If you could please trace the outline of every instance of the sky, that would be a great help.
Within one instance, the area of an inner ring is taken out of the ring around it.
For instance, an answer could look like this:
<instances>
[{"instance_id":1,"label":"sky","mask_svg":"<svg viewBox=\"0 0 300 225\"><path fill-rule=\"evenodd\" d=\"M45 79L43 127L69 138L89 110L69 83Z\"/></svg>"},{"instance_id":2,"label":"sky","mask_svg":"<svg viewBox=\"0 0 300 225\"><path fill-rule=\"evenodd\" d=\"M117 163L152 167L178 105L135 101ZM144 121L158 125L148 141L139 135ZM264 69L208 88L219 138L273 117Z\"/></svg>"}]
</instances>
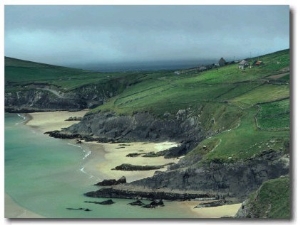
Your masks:
<instances>
[{"instance_id":1,"label":"sky","mask_svg":"<svg viewBox=\"0 0 300 225\"><path fill-rule=\"evenodd\" d=\"M171 5L125 6L118 5L112 6L106 5L79 5L75 6L69 5L5 5L4 12L4 52L5 56L27 60L58 65L67 65L91 63L104 63L195 60L212 59L217 61L222 57L231 60L255 56L289 48L289 5L239 6L228 6L214 5L210 6L198 5L175 6Z\"/></svg>"}]
</instances>

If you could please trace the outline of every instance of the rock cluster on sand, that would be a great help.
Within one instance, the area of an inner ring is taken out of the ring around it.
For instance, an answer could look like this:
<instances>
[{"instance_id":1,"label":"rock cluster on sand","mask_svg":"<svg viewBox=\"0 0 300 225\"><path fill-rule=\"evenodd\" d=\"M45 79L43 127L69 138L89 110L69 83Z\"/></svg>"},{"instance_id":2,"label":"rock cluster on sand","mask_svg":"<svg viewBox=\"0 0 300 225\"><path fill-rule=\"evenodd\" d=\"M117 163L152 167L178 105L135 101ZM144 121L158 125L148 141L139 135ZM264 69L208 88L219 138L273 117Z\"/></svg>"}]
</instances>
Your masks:
<instances>
[{"instance_id":1,"label":"rock cluster on sand","mask_svg":"<svg viewBox=\"0 0 300 225\"><path fill-rule=\"evenodd\" d=\"M96 184L94 185L101 186L109 186L121 184L126 183L126 178L127 177L123 176L121 178L117 180L113 179L106 179L100 182L99 182Z\"/></svg>"}]
</instances>

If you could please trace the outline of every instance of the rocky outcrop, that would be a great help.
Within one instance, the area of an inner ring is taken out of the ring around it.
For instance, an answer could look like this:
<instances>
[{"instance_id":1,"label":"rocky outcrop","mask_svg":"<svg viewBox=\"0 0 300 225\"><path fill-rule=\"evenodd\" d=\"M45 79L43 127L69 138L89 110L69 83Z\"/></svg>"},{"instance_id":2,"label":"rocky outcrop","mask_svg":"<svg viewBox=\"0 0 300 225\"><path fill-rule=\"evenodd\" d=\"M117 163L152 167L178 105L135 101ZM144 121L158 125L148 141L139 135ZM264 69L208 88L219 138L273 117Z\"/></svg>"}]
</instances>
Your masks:
<instances>
[{"instance_id":1,"label":"rocky outcrop","mask_svg":"<svg viewBox=\"0 0 300 225\"><path fill-rule=\"evenodd\" d=\"M69 117L69 118L64 121L81 121L82 117Z\"/></svg>"},{"instance_id":2,"label":"rocky outcrop","mask_svg":"<svg viewBox=\"0 0 300 225\"><path fill-rule=\"evenodd\" d=\"M5 110L8 112L27 112L42 111L65 110L80 110L86 108L87 106L85 102L81 100L76 98L71 94L61 97L57 96L51 92L45 90L39 89L29 89L31 90L26 90L14 92L5 93Z\"/></svg>"},{"instance_id":3,"label":"rocky outcrop","mask_svg":"<svg viewBox=\"0 0 300 225\"><path fill-rule=\"evenodd\" d=\"M159 201L155 200L150 203L143 206L141 207L146 208L150 208L163 207L164 205L164 201L163 203L162 199L158 200Z\"/></svg>"},{"instance_id":4,"label":"rocky outcrop","mask_svg":"<svg viewBox=\"0 0 300 225\"><path fill-rule=\"evenodd\" d=\"M88 193L85 195L92 197L127 198L136 198L137 196L150 199L150 198L176 200L199 198L220 197L233 197L242 201L253 191L257 189L263 182L289 173L289 161L287 155L272 150L268 150L245 161L241 161L233 163L220 163L212 162L204 165L198 168L179 169L163 172L156 172L154 176L132 182L128 184L124 184L120 187L105 189L101 189L97 191ZM188 195L180 194L176 194L175 190L179 190L183 192ZM140 189L145 189L146 186L148 191L140 191ZM169 191L160 191L165 189ZM193 194L187 194L193 192Z\"/></svg>"},{"instance_id":5,"label":"rocky outcrop","mask_svg":"<svg viewBox=\"0 0 300 225\"><path fill-rule=\"evenodd\" d=\"M85 203L92 203L102 205L110 205L115 203L113 200L109 199L110 200L101 201L103 202L93 201L85 201Z\"/></svg>"},{"instance_id":6,"label":"rocky outcrop","mask_svg":"<svg viewBox=\"0 0 300 225\"><path fill-rule=\"evenodd\" d=\"M178 192L169 190L167 191L158 190L154 191L149 190L145 190L141 187L140 190L136 190L134 186L130 185L128 186L122 186L122 188L117 187L115 188L103 188L96 191L85 193L85 196L89 197L106 198L113 198L132 199L136 199L136 198L152 200L154 199L177 200L189 200L199 198L211 198L211 197L215 198L216 196L211 194L205 193L195 193L187 191L185 192Z\"/></svg>"},{"instance_id":7,"label":"rocky outcrop","mask_svg":"<svg viewBox=\"0 0 300 225\"><path fill-rule=\"evenodd\" d=\"M145 205L142 201L138 200L135 201L127 204L134 206L141 206Z\"/></svg>"},{"instance_id":8,"label":"rocky outcrop","mask_svg":"<svg viewBox=\"0 0 300 225\"><path fill-rule=\"evenodd\" d=\"M100 139L102 138L112 140L115 142L123 142L146 141L156 142L161 141L175 141L181 143L178 147L171 148L165 156L168 157L175 157L183 155L196 146L205 136L198 122L197 118L193 117L183 116L176 118L163 119L157 118L147 112L137 113L131 116L127 115L117 115L114 113L109 112L105 113L100 113L84 116L82 120L77 124L75 124L63 131L66 133L73 134L88 135Z\"/></svg>"},{"instance_id":9,"label":"rocky outcrop","mask_svg":"<svg viewBox=\"0 0 300 225\"><path fill-rule=\"evenodd\" d=\"M144 165L146 166L138 165L124 164L120 164L122 165L117 166L111 170L115 170L130 171L140 171L153 170L157 170L162 168L166 165Z\"/></svg>"},{"instance_id":10,"label":"rocky outcrop","mask_svg":"<svg viewBox=\"0 0 300 225\"><path fill-rule=\"evenodd\" d=\"M64 110L71 111L76 111L88 108L93 108L103 104L107 99L114 96L122 91L127 83L120 79L111 79L105 83L91 84L82 86L72 90L66 91L57 86L55 86L45 83L30 83L19 86L16 84L8 82L6 84L8 91L5 92L5 112L25 112L48 111ZM14 92L8 87L13 87Z\"/></svg>"},{"instance_id":11,"label":"rocky outcrop","mask_svg":"<svg viewBox=\"0 0 300 225\"><path fill-rule=\"evenodd\" d=\"M97 184L94 185L99 186L109 186L121 184L126 183L126 179L123 175L121 178L117 180L113 179L110 179L106 180L106 179L102 181L97 183Z\"/></svg>"},{"instance_id":12,"label":"rocky outcrop","mask_svg":"<svg viewBox=\"0 0 300 225\"><path fill-rule=\"evenodd\" d=\"M93 211L88 208L65 208L68 210L76 210L89 211Z\"/></svg>"},{"instance_id":13,"label":"rocky outcrop","mask_svg":"<svg viewBox=\"0 0 300 225\"><path fill-rule=\"evenodd\" d=\"M181 168L164 172L156 172L153 177L143 179L132 182L131 185L143 186L154 189L167 188L172 189L189 190L213 192L220 194L218 195L234 196L243 199L252 191L257 189L264 181L278 177L289 173L289 159L287 155L283 155L283 153L271 150L267 150L247 160L233 163L221 163L211 162L202 166L197 168L189 167L186 169Z\"/></svg>"}]
</instances>

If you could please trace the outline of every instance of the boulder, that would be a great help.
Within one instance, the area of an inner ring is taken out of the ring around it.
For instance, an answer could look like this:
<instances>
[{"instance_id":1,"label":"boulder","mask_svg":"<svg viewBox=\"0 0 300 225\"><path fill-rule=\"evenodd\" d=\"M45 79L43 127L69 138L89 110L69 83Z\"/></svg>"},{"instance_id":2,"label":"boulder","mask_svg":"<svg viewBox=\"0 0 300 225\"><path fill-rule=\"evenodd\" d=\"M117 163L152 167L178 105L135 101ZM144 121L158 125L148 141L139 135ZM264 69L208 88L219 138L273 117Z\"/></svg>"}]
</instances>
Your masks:
<instances>
[{"instance_id":1,"label":"boulder","mask_svg":"<svg viewBox=\"0 0 300 225\"><path fill-rule=\"evenodd\" d=\"M117 180L113 179L107 179L106 181L106 179L102 181L97 183L97 184L94 185L99 186L109 186L121 184L126 183L126 178L127 177L123 176L121 178Z\"/></svg>"}]
</instances>

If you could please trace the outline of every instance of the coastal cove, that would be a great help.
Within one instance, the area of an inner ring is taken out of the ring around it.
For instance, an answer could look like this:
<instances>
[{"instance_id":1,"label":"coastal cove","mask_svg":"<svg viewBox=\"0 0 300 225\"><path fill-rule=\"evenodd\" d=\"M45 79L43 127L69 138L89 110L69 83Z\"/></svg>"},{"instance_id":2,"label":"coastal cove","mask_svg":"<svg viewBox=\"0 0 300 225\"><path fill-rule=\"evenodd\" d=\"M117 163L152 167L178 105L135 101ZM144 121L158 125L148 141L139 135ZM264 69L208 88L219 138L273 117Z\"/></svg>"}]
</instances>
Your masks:
<instances>
[{"instance_id":1,"label":"coastal cove","mask_svg":"<svg viewBox=\"0 0 300 225\"><path fill-rule=\"evenodd\" d=\"M51 218L215 218L235 215L241 204L228 205L217 207L193 209L200 201L190 201L178 202L164 201L165 207L150 209L127 205L133 200L113 199L115 204L106 206L84 203L92 200L103 201L108 199L96 199L85 197L82 193L99 189L93 185L104 179L117 179L124 175L128 182L154 175L155 170L138 172L110 170L117 165L121 164L122 160L133 160L125 155L139 150L150 151L159 151L174 145L176 143L132 143L124 148L120 148L119 144L110 144L88 143L76 144L76 140L63 140L51 138L44 134L45 131L59 129L67 125L64 120L75 114L68 112L46 112L30 114L31 120L24 125L26 118L13 114L5 113L5 193L18 205L42 217ZM5 217L13 218L22 217L22 215L12 215L7 209ZM65 208L87 208L92 211L74 210L68 210ZM164 159L153 159L157 165L165 163Z\"/></svg>"}]
</instances>

